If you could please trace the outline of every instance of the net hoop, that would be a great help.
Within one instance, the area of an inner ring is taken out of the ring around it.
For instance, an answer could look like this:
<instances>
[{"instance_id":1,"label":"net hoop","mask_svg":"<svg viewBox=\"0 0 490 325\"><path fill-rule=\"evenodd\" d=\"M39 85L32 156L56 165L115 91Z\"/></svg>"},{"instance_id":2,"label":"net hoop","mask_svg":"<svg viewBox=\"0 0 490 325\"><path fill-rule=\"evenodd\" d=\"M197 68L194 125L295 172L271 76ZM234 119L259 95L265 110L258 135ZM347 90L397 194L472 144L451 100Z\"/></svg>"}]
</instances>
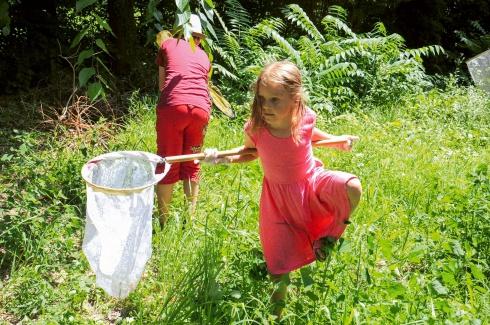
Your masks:
<instances>
[{"instance_id":1,"label":"net hoop","mask_svg":"<svg viewBox=\"0 0 490 325\"><path fill-rule=\"evenodd\" d=\"M164 171L159 174L154 174L154 177L147 183L141 186L126 188L114 188L94 183L91 176L94 169L100 161L115 160L125 158L131 158L145 160L155 164L163 163L164 159L157 155L141 151L117 151L114 152L103 154L93 158L82 167L81 172L82 177L88 186L90 186L94 191L103 192L111 194L123 194L125 195L140 192L151 186L153 186L160 182L170 169L170 164L165 163Z\"/></svg>"}]
</instances>

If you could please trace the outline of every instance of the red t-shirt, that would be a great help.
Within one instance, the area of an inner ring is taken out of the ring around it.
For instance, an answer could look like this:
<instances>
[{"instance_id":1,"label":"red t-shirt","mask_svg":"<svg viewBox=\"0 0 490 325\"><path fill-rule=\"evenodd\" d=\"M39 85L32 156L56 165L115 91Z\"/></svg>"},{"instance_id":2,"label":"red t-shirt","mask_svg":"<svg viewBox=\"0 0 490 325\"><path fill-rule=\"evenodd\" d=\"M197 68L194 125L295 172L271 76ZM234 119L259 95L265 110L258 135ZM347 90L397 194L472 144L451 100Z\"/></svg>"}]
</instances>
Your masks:
<instances>
[{"instance_id":1,"label":"red t-shirt","mask_svg":"<svg viewBox=\"0 0 490 325\"><path fill-rule=\"evenodd\" d=\"M159 106L193 105L204 109L209 112L211 107L211 102L208 89L208 75L210 68L210 62L205 52L197 45L193 51L189 42L182 39L171 38L161 44L156 61L157 65L164 67L166 72L164 84L159 101Z\"/></svg>"}]
</instances>

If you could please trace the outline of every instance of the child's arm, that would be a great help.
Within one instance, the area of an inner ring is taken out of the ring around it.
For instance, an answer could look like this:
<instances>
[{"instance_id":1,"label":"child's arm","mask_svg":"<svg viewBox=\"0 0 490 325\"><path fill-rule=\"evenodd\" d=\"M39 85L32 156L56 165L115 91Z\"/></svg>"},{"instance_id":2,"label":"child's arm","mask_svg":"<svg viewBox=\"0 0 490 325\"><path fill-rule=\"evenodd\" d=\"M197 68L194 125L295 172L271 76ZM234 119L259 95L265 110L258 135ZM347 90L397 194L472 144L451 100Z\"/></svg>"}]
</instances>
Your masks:
<instances>
[{"instance_id":1,"label":"child's arm","mask_svg":"<svg viewBox=\"0 0 490 325\"><path fill-rule=\"evenodd\" d=\"M236 155L218 158L216 155L218 150L214 149L205 149L204 151L206 158L202 161L209 163L215 164L226 163L242 163L252 161L258 158L256 150L252 152L248 151L244 153L240 153ZM245 132L244 145L230 150L246 151L244 150L248 149L255 149L255 145L248 135Z\"/></svg>"},{"instance_id":2,"label":"child's arm","mask_svg":"<svg viewBox=\"0 0 490 325\"><path fill-rule=\"evenodd\" d=\"M258 158L257 152L255 151L254 153L242 154L228 157L230 163L240 163L252 161ZM255 148L255 145L250 137L247 133L244 133L244 142L243 149L251 148Z\"/></svg>"},{"instance_id":3,"label":"child's arm","mask_svg":"<svg viewBox=\"0 0 490 325\"><path fill-rule=\"evenodd\" d=\"M164 84L166 76L166 71L164 67L160 66L158 66L159 70L159 91L161 92L163 89Z\"/></svg>"},{"instance_id":4,"label":"child's arm","mask_svg":"<svg viewBox=\"0 0 490 325\"><path fill-rule=\"evenodd\" d=\"M326 133L315 127L313 130L311 140L314 143L323 140L331 140L333 143L322 144L322 146L330 147L348 151L352 149L352 145L354 141L358 141L359 137L351 135L343 135L337 136Z\"/></svg>"}]
</instances>

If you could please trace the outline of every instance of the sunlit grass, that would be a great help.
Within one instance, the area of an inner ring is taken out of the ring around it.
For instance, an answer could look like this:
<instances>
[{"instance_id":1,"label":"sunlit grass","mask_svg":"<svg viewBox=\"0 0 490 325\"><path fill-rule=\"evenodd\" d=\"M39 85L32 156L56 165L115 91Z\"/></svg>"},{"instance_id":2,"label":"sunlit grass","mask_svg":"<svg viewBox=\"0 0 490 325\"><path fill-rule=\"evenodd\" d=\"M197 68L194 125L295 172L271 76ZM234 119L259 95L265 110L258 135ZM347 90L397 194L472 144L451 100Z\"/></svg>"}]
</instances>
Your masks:
<instances>
[{"instance_id":1,"label":"sunlit grass","mask_svg":"<svg viewBox=\"0 0 490 325\"><path fill-rule=\"evenodd\" d=\"M360 176L364 191L361 203L329 263L313 264L293 274L284 319L285 324L441 323L447 320L456 323L490 319L489 267L490 199L489 173L490 105L488 98L473 90L454 89L445 94L433 92L386 107L355 108L352 113L334 117L319 117L318 126L332 134L358 134L361 138L351 153L318 148L314 152L328 168L348 171ZM188 214L181 187L176 189L170 220L163 230L157 228L158 221L154 219L153 255L136 290L126 300L115 300L94 286L94 277L81 251L84 219L84 186L79 174L80 167L90 158L106 151L131 150L155 151L154 124L154 98L132 98L131 113L124 130L116 132L104 146L98 134L48 145L39 135L24 135L19 139L26 145L5 158L8 172L0 176L1 211L0 248L9 253L1 256L3 279L0 288L0 317L12 320L30 319L40 322L102 322L183 324L256 324L273 323L268 302L272 286L265 273L258 236L258 204L262 174L258 162L236 165L203 166L201 189L197 212L192 218ZM214 117L208 129L205 146L226 149L241 145L243 122Z\"/></svg>"}]
</instances>

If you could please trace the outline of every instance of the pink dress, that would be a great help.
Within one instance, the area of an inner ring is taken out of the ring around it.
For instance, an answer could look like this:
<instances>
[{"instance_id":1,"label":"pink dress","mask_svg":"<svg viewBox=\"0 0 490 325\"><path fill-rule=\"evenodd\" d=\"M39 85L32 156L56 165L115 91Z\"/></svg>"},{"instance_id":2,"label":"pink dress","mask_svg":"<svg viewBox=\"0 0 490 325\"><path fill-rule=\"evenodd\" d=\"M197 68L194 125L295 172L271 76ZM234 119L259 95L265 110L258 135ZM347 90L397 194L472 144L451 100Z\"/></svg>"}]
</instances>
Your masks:
<instances>
[{"instance_id":1,"label":"pink dress","mask_svg":"<svg viewBox=\"0 0 490 325\"><path fill-rule=\"evenodd\" d=\"M259 232L264 255L268 270L272 274L284 274L315 261L315 255L312 247L315 240L325 236L340 237L344 230L350 211L350 206L346 190L346 183L357 176L343 172L325 170L321 162L315 159L312 152L311 139L316 117L315 113L307 108L301 127L301 140L299 144L295 144L292 137L282 138L274 136L265 127L252 134L250 124L246 123L245 130L255 144L263 168L264 174L260 204Z\"/></svg>"}]
</instances>

